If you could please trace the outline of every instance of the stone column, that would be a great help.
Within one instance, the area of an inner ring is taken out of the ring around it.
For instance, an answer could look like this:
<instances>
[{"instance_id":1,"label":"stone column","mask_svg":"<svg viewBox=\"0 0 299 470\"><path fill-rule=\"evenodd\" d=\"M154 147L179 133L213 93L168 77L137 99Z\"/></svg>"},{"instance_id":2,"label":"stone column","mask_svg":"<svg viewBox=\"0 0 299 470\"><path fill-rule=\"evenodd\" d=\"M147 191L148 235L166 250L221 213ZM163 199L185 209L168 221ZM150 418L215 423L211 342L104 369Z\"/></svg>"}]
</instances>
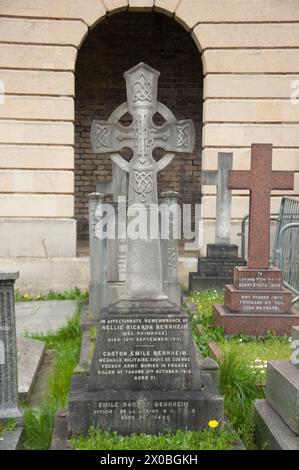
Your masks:
<instances>
[{"instance_id":1,"label":"stone column","mask_svg":"<svg viewBox=\"0 0 299 470\"><path fill-rule=\"evenodd\" d=\"M18 405L18 388L17 365L16 330L14 299L14 282L19 276L19 272L14 273L0 273L0 423L10 419L14 419L21 423L23 414Z\"/></svg>"},{"instance_id":2,"label":"stone column","mask_svg":"<svg viewBox=\"0 0 299 470\"><path fill-rule=\"evenodd\" d=\"M96 237L95 231L97 220L97 215L96 213L99 207L104 201L104 194L94 192L88 195L89 211L89 238L90 260L90 275L89 292L90 296L89 300L90 312L94 318L99 318L100 310L106 305L107 285L107 239L100 239Z\"/></svg>"},{"instance_id":3,"label":"stone column","mask_svg":"<svg viewBox=\"0 0 299 470\"><path fill-rule=\"evenodd\" d=\"M170 301L180 306L181 304L181 287L178 278L177 266L178 260L178 240L175 236L175 231L179 231L179 225L178 198L179 194L174 191L167 191L160 194L160 204L165 206L165 208L169 215L164 221L163 219L163 210L161 210L161 249L162 267L163 289L165 295L167 295ZM169 231L169 235L168 238L163 239L163 229Z\"/></svg>"}]
</instances>

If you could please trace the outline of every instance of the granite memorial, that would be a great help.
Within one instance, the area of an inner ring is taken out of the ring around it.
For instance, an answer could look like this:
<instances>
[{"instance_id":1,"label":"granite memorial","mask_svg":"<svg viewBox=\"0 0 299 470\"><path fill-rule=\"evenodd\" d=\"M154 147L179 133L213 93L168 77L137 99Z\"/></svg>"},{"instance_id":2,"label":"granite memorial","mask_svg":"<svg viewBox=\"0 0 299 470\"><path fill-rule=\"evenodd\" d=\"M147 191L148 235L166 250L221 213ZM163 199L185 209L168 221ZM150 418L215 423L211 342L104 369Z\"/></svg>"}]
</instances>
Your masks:
<instances>
[{"instance_id":1,"label":"granite memorial","mask_svg":"<svg viewBox=\"0 0 299 470\"><path fill-rule=\"evenodd\" d=\"M20 424L23 418L23 414L18 405L18 388L17 365L16 325L15 321L14 290L14 282L19 276L19 272L15 273L0 273L0 422L4 422L11 419L15 420Z\"/></svg>"},{"instance_id":2,"label":"granite memorial","mask_svg":"<svg viewBox=\"0 0 299 470\"><path fill-rule=\"evenodd\" d=\"M248 267L235 267L233 284L225 285L225 294L224 305L214 305L214 323L224 327L226 334L238 334L242 332L249 335L265 335L269 330L281 335L290 333L292 325L299 325L299 315L294 312L291 305L292 293L283 287L281 270L269 266L270 234L270 211L271 191L275 189L292 189L294 184L294 172L282 171L272 171L272 144L253 144L251 150L251 171L231 171L229 178L229 189L250 189L250 197L249 230L248 253Z\"/></svg>"},{"instance_id":3,"label":"granite memorial","mask_svg":"<svg viewBox=\"0 0 299 470\"><path fill-rule=\"evenodd\" d=\"M269 361L267 370L266 395L264 400L257 400L255 403L255 420L256 428L255 432L258 448L293 450L299 450L299 327L292 327L292 337L293 349L290 361Z\"/></svg>"},{"instance_id":4,"label":"granite memorial","mask_svg":"<svg viewBox=\"0 0 299 470\"><path fill-rule=\"evenodd\" d=\"M228 182L229 172L232 168L233 154L218 152L218 171L206 171L202 173L202 185L214 185L217 187L216 210L215 243L207 245L207 257L200 257L198 260L198 273L189 273L189 291L198 291L208 289L213 289L222 290L225 285L233 281L234 266L242 266L246 265L246 261L238 256L238 246L230 242L231 218L231 191L228 187Z\"/></svg>"},{"instance_id":5,"label":"granite memorial","mask_svg":"<svg viewBox=\"0 0 299 470\"><path fill-rule=\"evenodd\" d=\"M111 304L102 312L98 325L95 349L89 374L74 375L69 396L69 433L86 434L90 426L126 434L137 432L157 433L167 429L201 429L207 427L210 419L223 420L223 402L209 376L200 371L198 357L187 316L163 294L161 251L159 234L155 239L128 239L126 294L118 301ZM137 206L146 219L150 215L154 225L159 226L157 183L157 173L166 167L178 152L187 153L194 149L194 127L190 120L178 121L167 107L157 102L158 71L141 62L124 74L126 82L128 102L121 106L122 113L129 111L133 118L132 125L125 128L118 123L94 121L92 125L92 146L94 151L110 153L114 162L129 173L129 207L128 224L130 221L130 207ZM118 153L124 147L132 148L133 156L128 163ZM166 121L161 128L153 124L152 117L158 111ZM163 148L167 153L157 162L152 154L156 147Z\"/></svg>"}]
</instances>

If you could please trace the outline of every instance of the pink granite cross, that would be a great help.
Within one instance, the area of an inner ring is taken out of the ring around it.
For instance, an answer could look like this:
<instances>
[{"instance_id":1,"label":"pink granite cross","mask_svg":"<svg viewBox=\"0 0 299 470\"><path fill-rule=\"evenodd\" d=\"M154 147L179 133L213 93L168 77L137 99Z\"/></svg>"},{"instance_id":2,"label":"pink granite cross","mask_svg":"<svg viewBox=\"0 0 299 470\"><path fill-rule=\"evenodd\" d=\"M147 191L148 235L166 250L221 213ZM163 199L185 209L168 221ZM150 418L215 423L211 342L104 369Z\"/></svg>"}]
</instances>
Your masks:
<instances>
[{"instance_id":1,"label":"pink granite cross","mask_svg":"<svg viewBox=\"0 0 299 470\"><path fill-rule=\"evenodd\" d=\"M248 268L259 269L267 269L269 265L270 237L270 214L271 190L293 189L294 185L294 173L290 171L272 171L272 144L252 144L251 149L251 171L230 171L228 186L231 189L250 189L249 230L248 253Z\"/></svg>"}]
</instances>

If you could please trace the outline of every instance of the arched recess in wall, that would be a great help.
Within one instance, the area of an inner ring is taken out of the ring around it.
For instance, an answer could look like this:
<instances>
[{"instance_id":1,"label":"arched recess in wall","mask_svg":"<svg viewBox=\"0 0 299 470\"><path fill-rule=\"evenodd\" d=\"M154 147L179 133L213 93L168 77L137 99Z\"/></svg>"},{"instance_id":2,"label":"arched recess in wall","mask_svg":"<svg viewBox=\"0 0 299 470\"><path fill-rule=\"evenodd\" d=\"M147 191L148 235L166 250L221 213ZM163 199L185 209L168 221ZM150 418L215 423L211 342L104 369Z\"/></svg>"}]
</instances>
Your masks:
<instances>
[{"instance_id":1,"label":"arched recess in wall","mask_svg":"<svg viewBox=\"0 0 299 470\"><path fill-rule=\"evenodd\" d=\"M200 175L201 171L203 90L203 74L201 57L196 45L191 36L183 27L172 18L157 12L131 12L123 11L107 17L96 25L87 35L78 53L75 71L75 215L77 222L78 242L88 238L88 214L87 195L96 190L96 181L111 180L111 164L109 155L96 155L92 153L90 145L90 129L93 118L106 120L114 109L126 100L124 72L141 61L145 62L160 71L158 94L158 100L170 108L178 119L192 118L196 128L196 146L192 155L180 155L158 176L158 192L172 189L180 193L182 203L192 203L199 202L201 197ZM157 159L162 154L158 152Z\"/></svg>"}]
</instances>

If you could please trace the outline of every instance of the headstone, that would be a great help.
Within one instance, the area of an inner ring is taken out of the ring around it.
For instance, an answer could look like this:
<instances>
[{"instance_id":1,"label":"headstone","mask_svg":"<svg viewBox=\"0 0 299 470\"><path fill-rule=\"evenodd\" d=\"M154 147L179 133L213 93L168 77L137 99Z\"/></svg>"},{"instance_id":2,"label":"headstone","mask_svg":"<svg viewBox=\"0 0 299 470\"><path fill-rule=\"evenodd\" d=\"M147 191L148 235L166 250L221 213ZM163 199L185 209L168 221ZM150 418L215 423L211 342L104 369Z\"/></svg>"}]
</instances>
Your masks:
<instances>
[{"instance_id":1,"label":"headstone","mask_svg":"<svg viewBox=\"0 0 299 470\"><path fill-rule=\"evenodd\" d=\"M231 217L231 191L228 187L228 182L229 172L232 168L233 154L218 152L218 171L206 171L202 173L202 185L214 185L217 187L216 210L215 243L207 245L207 257L202 257L198 259L198 273L189 273L189 291L198 291L208 289L213 289L222 290L226 284L231 283L233 279L234 266L246 266L246 261L238 256L238 246L230 243Z\"/></svg>"},{"instance_id":2,"label":"headstone","mask_svg":"<svg viewBox=\"0 0 299 470\"><path fill-rule=\"evenodd\" d=\"M299 345L299 328L292 328L292 353L290 361L269 361L267 371L266 394L265 400L256 402L255 405L256 429L257 443L259 448L266 444L266 448L273 448L273 440L278 448L299 449ZM272 427L279 429L280 433L280 439L273 439L277 434L273 428L271 439L269 439L269 434L264 432L268 425L270 419L272 423ZM273 421L278 423L273 427ZM279 445L279 440L285 444ZM267 410L267 404L271 411ZM266 409L267 413L262 411Z\"/></svg>"},{"instance_id":3,"label":"headstone","mask_svg":"<svg viewBox=\"0 0 299 470\"><path fill-rule=\"evenodd\" d=\"M17 363L16 329L14 299L14 282L19 277L19 273L0 273L0 422L4 422L10 419L14 419L18 422L22 422L23 414L18 405L18 386Z\"/></svg>"},{"instance_id":4,"label":"headstone","mask_svg":"<svg viewBox=\"0 0 299 470\"><path fill-rule=\"evenodd\" d=\"M181 306L181 286L178 277L178 239L175 232L179 230L178 197L178 193L174 191L167 191L160 194L159 200L161 207L164 206L168 210L169 218L165 220L168 226L164 228L169 233L167 238L161 238L162 275L163 281L163 290L171 302L177 305ZM163 231L163 227L160 228Z\"/></svg>"},{"instance_id":5,"label":"headstone","mask_svg":"<svg viewBox=\"0 0 299 470\"><path fill-rule=\"evenodd\" d=\"M86 434L91 426L124 434L139 432L156 433L169 429L203 429L210 419L223 420L223 402L210 380L199 369L198 357L187 316L163 294L162 269L159 235L153 239L128 239L126 295L103 311L99 320L94 354L89 374L74 375L69 397L69 431L76 434ZM122 168L129 172L129 211L133 203L137 203L142 215L151 216L157 229L159 225L157 186L157 172L165 168L178 152L187 153L192 151L194 144L194 128L191 121L176 121L172 113L163 105L157 103L158 71L142 63L125 73L128 103L122 106L122 113L129 111L133 118L132 126L125 128L117 123L94 121L92 127L92 149L101 153L111 152L114 161ZM133 157L129 163L117 154L124 146L133 150ZM153 157L152 152L157 146L168 152L157 163ZM162 127L154 126L152 118L157 111L161 114L166 122Z\"/></svg>"},{"instance_id":6,"label":"headstone","mask_svg":"<svg viewBox=\"0 0 299 470\"><path fill-rule=\"evenodd\" d=\"M265 335L269 330L281 334L290 333L292 325L299 324L299 317L292 309L291 303L292 299L292 293L283 287L281 270L269 267L270 213L271 190L278 189L292 189L294 182L294 176L293 172L272 171L272 144L253 144L251 152L251 171L230 171L229 185L230 189L250 189L249 239L248 252L248 267L236 267L234 271L234 282L225 286L225 294L224 305L214 305L214 320L216 325L223 326L226 334L238 334L242 332L249 335Z\"/></svg>"}]
</instances>

